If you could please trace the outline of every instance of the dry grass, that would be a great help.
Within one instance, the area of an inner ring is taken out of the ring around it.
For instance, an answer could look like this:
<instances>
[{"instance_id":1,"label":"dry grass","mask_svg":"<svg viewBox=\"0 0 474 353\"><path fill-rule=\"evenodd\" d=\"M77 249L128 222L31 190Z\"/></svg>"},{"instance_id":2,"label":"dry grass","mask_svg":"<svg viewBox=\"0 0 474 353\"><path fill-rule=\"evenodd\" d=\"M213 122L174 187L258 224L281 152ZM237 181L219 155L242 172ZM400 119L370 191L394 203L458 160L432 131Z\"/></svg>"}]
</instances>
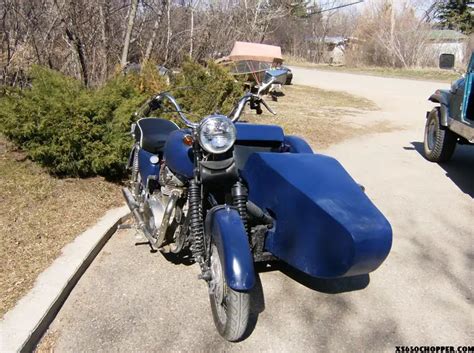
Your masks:
<instances>
[{"instance_id":1,"label":"dry grass","mask_svg":"<svg viewBox=\"0 0 474 353\"><path fill-rule=\"evenodd\" d=\"M285 96L279 98L277 102L266 100L277 113L275 117L264 110L264 114L257 116L254 111L247 112L243 120L256 123L281 125L287 134L302 136L316 149L323 149L349 138L375 132L385 132L392 131L394 127L385 123L377 122L357 122L362 113L379 109L372 101L342 92L330 91L304 86L291 85L283 88Z\"/></svg>"},{"instance_id":2,"label":"dry grass","mask_svg":"<svg viewBox=\"0 0 474 353\"><path fill-rule=\"evenodd\" d=\"M38 345L33 352L38 353L51 353L55 352L55 348L56 342L59 336L59 332L55 331L48 330L44 335Z\"/></svg>"},{"instance_id":3,"label":"dry grass","mask_svg":"<svg viewBox=\"0 0 474 353\"><path fill-rule=\"evenodd\" d=\"M424 80L442 82L451 82L459 78L460 74L451 70L444 70L433 68L419 68L407 69L383 67L353 67L338 65L318 64L290 58L289 60L285 60L286 65L298 66L308 68L312 68L322 70L360 74L376 76L413 79L418 80Z\"/></svg>"},{"instance_id":4,"label":"dry grass","mask_svg":"<svg viewBox=\"0 0 474 353\"><path fill-rule=\"evenodd\" d=\"M118 185L107 182L101 178L79 179L59 179L52 177L31 161L27 160L22 152L15 150L0 135L0 240L2 244L0 251L0 316L4 315L32 286L37 276L57 258L63 247L89 226L95 223L109 208L121 205L122 200Z\"/></svg>"}]
</instances>

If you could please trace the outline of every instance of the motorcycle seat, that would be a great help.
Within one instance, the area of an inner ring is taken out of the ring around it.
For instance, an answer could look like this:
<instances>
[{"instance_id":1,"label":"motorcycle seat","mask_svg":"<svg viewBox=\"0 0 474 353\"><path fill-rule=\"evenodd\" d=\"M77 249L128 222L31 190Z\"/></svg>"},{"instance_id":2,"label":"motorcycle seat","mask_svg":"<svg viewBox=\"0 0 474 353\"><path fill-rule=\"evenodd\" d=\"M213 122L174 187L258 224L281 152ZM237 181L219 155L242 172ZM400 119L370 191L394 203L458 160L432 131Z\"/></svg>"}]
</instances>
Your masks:
<instances>
[{"instance_id":1,"label":"motorcycle seat","mask_svg":"<svg viewBox=\"0 0 474 353\"><path fill-rule=\"evenodd\" d=\"M151 153L155 154L162 152L168 137L171 132L180 129L174 122L159 118L143 118L137 121L134 133L136 141L138 141L141 148Z\"/></svg>"}]
</instances>

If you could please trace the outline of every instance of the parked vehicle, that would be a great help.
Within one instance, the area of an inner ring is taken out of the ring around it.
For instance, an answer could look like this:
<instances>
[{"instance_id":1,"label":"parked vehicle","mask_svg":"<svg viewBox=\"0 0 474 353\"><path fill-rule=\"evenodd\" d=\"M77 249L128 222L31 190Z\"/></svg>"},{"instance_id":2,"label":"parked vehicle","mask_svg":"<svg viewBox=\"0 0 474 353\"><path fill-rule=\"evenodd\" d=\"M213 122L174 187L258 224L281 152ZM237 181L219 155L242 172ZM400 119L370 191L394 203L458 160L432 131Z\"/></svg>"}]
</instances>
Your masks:
<instances>
[{"instance_id":1,"label":"parked vehicle","mask_svg":"<svg viewBox=\"0 0 474 353\"><path fill-rule=\"evenodd\" d=\"M250 88L263 83L269 82L272 78L273 84L268 88L271 90L276 90L280 89L281 85L287 84L291 84L293 75L290 69L282 65L283 61L280 47L271 45L257 43L243 42L236 41L230 54L226 57L219 59L218 62L227 66L230 68L230 72L237 76L244 77Z\"/></svg>"},{"instance_id":2,"label":"parked vehicle","mask_svg":"<svg viewBox=\"0 0 474 353\"><path fill-rule=\"evenodd\" d=\"M189 254L193 261L200 266L200 277L207 283L214 322L219 333L229 341L241 340L248 327L251 301L256 280L255 262L282 261L311 276L329 279L370 273L379 267L391 249L392 233L390 224L341 165L334 158L314 153L309 145L301 138L285 134L280 126L240 123L239 119L247 103L259 113L263 107L272 112L260 94L271 85L271 81L254 93L247 93L242 97L228 116L215 113L205 117L198 123L191 122L173 96L166 92L156 95L136 114L141 118L131 127L135 142L131 151L128 166L131 170L130 186L123 189L123 193L137 224L154 249L184 258ZM171 106L186 127L180 128L171 121L147 116L153 111L166 105Z\"/></svg>"},{"instance_id":3,"label":"parked vehicle","mask_svg":"<svg viewBox=\"0 0 474 353\"><path fill-rule=\"evenodd\" d=\"M282 66L283 69L287 70L286 79L285 83L286 85L290 85L292 84L293 74L290 68L286 67L287 66Z\"/></svg>"},{"instance_id":4,"label":"parked vehicle","mask_svg":"<svg viewBox=\"0 0 474 353\"><path fill-rule=\"evenodd\" d=\"M438 90L428 98L429 100L438 104L431 112L427 112L424 139L424 154L427 159L433 162L444 162L449 160L452 156L457 144L474 144L474 52L473 52L466 72L462 77L453 83L450 90ZM448 57L452 54L444 54L440 59L440 68L450 68L454 63L454 58ZM444 63L448 63L445 67Z\"/></svg>"}]
</instances>

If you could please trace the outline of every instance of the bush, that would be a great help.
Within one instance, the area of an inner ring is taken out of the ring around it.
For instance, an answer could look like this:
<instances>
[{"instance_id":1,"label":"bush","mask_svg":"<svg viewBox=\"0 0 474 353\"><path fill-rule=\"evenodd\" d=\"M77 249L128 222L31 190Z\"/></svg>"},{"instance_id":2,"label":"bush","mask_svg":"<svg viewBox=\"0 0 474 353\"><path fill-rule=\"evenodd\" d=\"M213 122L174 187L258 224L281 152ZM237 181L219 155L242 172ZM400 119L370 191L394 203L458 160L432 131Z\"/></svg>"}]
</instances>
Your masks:
<instances>
[{"instance_id":1,"label":"bush","mask_svg":"<svg viewBox=\"0 0 474 353\"><path fill-rule=\"evenodd\" d=\"M190 87L190 89L180 89L172 90L172 94L176 97L183 109L192 113L195 121L207 115L217 112L225 115L230 113L237 100L242 96L244 84L238 81L221 66L211 62L205 67L193 61L188 60L183 63L182 70L177 76L174 87Z\"/></svg>"},{"instance_id":2,"label":"bush","mask_svg":"<svg viewBox=\"0 0 474 353\"><path fill-rule=\"evenodd\" d=\"M23 90L8 88L4 88L0 100L0 132L6 136L27 152L30 158L44 166L53 174L63 176L85 177L99 175L112 179L119 179L125 177L125 166L132 141L128 133L131 124L134 120L132 114L153 93L168 88L163 79L145 66L142 73L124 76L118 75L101 87L87 90L79 81L42 67L36 66L30 70L31 87ZM191 90L181 91L176 95L186 108L203 115L210 113L209 107L215 106L228 110L235 99L242 91L242 86L221 68L212 63L207 69L193 62L187 62L177 78L177 85L195 85L212 94L207 98L201 93Z\"/></svg>"}]
</instances>

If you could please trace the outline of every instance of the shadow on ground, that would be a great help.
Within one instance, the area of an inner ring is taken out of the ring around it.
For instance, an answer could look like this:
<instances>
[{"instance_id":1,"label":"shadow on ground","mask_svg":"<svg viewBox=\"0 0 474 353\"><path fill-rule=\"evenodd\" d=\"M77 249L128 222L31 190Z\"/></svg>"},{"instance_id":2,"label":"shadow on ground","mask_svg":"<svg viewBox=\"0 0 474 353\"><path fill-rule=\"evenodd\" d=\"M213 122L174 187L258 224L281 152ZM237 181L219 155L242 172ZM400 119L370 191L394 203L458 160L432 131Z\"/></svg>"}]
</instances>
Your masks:
<instances>
[{"instance_id":1,"label":"shadow on ground","mask_svg":"<svg viewBox=\"0 0 474 353\"><path fill-rule=\"evenodd\" d=\"M463 192L474 198L474 149L472 146L464 145L458 145L452 158L449 162L443 163L439 163L439 166L446 171L446 176L452 180L459 188ZM423 156L423 142L411 142L415 150ZM409 150L411 148L404 148Z\"/></svg>"},{"instance_id":2,"label":"shadow on ground","mask_svg":"<svg viewBox=\"0 0 474 353\"><path fill-rule=\"evenodd\" d=\"M257 272L279 271L300 284L312 290L323 293L330 294L334 294L360 290L366 288L370 282L370 278L368 274L363 275L332 279L325 279L312 277L282 262L274 262L265 266L257 267Z\"/></svg>"}]
</instances>

